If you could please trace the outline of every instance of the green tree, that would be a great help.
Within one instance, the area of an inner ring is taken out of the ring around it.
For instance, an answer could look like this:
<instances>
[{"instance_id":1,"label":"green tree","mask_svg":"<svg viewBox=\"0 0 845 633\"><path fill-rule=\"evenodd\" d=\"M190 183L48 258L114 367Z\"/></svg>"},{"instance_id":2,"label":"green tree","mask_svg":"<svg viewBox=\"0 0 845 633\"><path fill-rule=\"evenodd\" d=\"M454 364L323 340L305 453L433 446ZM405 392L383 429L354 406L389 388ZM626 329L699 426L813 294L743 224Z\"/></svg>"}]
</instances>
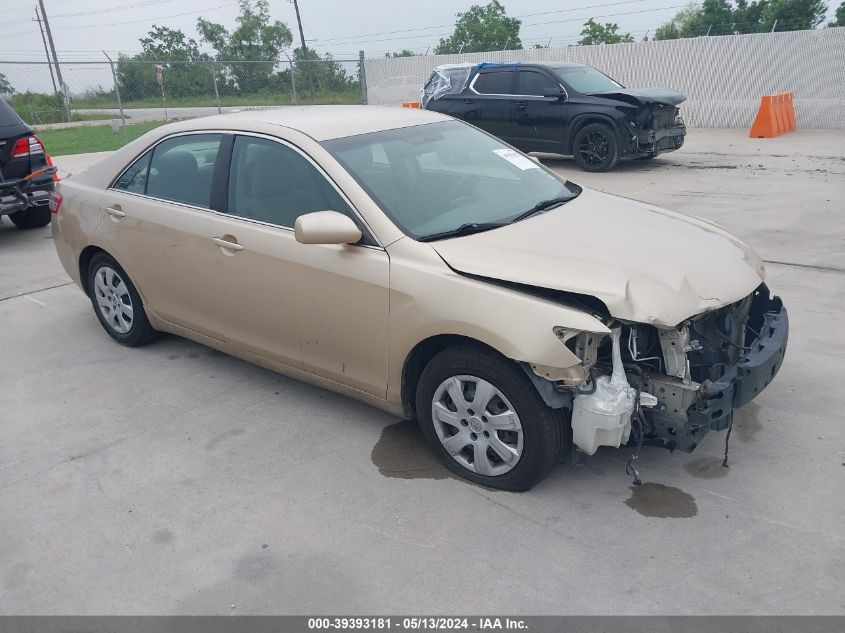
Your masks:
<instances>
[{"instance_id":1,"label":"green tree","mask_svg":"<svg viewBox=\"0 0 845 633\"><path fill-rule=\"evenodd\" d=\"M685 33L691 32L691 25L700 11L700 4L692 3L687 7L680 11L668 22L657 28L653 39L660 40L677 39L683 37L689 37Z\"/></svg>"},{"instance_id":2,"label":"green tree","mask_svg":"<svg viewBox=\"0 0 845 633\"><path fill-rule=\"evenodd\" d=\"M116 72L122 99L126 101L154 98L160 95L160 89L156 80L156 65L162 65L166 92L175 97L192 97L214 93L208 56L200 52L196 41L186 36L182 31L154 25L146 37L139 40L143 52L131 57L121 56L118 61Z\"/></svg>"},{"instance_id":3,"label":"green tree","mask_svg":"<svg viewBox=\"0 0 845 633\"><path fill-rule=\"evenodd\" d=\"M385 58L392 58L411 57L417 55L412 51L407 49L403 49L398 52L391 52L385 53Z\"/></svg>"},{"instance_id":4,"label":"green tree","mask_svg":"<svg viewBox=\"0 0 845 633\"><path fill-rule=\"evenodd\" d=\"M508 17L504 7L499 0L491 0L487 5L473 5L466 11L458 14L453 34L446 38L440 40L434 51L435 54L482 52L507 49L520 49L522 46L519 34L521 23L519 19Z\"/></svg>"},{"instance_id":5,"label":"green tree","mask_svg":"<svg viewBox=\"0 0 845 633\"><path fill-rule=\"evenodd\" d=\"M218 60L228 62L219 69L223 80L229 91L248 93L261 92L273 87L272 77L279 57L292 41L291 31L285 24L277 20L272 22L268 0L240 0L240 13L236 19L236 26L231 32L221 24L198 18L197 27L201 40L209 44L215 51Z\"/></svg>"},{"instance_id":6,"label":"green tree","mask_svg":"<svg viewBox=\"0 0 845 633\"><path fill-rule=\"evenodd\" d=\"M612 44L624 42L632 42L634 38L628 33L622 34L618 33L619 27L616 23L608 23L602 24L595 22L591 17L584 25L578 44L582 45L605 44Z\"/></svg>"},{"instance_id":7,"label":"green tree","mask_svg":"<svg viewBox=\"0 0 845 633\"><path fill-rule=\"evenodd\" d=\"M827 4L822 0L768 0L763 11L763 19L767 25L780 31L803 30L813 29L822 23L827 11Z\"/></svg>"},{"instance_id":8,"label":"green tree","mask_svg":"<svg viewBox=\"0 0 845 633\"><path fill-rule=\"evenodd\" d=\"M342 92L350 88L355 84L355 80L349 75L341 64L334 60L330 53L321 56L318 52L311 48L306 49L307 55L301 47L294 49L293 57L295 68L295 80L298 91L310 90L312 88L323 95ZM307 63L296 63L307 60Z\"/></svg>"},{"instance_id":9,"label":"green tree","mask_svg":"<svg viewBox=\"0 0 845 633\"><path fill-rule=\"evenodd\" d=\"M14 90L4 74L0 73L0 95L5 96L12 95L14 92Z\"/></svg>"},{"instance_id":10,"label":"green tree","mask_svg":"<svg viewBox=\"0 0 845 633\"><path fill-rule=\"evenodd\" d=\"M827 25L831 27L838 26L845 26L845 0L839 6L836 11L835 16L835 20L831 22Z\"/></svg>"}]
</instances>

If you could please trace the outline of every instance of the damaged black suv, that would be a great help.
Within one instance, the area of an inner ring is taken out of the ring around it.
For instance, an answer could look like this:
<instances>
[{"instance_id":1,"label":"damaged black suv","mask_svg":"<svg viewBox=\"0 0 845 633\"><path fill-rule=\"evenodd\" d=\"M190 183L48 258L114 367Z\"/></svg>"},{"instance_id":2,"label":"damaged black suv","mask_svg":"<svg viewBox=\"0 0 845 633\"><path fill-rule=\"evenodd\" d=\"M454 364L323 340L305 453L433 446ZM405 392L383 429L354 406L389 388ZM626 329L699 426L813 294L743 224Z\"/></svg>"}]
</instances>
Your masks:
<instances>
[{"instance_id":1,"label":"damaged black suv","mask_svg":"<svg viewBox=\"0 0 845 633\"><path fill-rule=\"evenodd\" d=\"M657 88L628 89L594 68L580 64L559 62L539 63L517 63L446 64L436 68L422 90L421 107L462 119L498 137L524 152L538 152L573 155L576 163L584 170L596 172L611 170L621 159L651 159L664 152L673 151L683 146L686 129L677 107L686 97L671 89Z\"/></svg>"}]
</instances>

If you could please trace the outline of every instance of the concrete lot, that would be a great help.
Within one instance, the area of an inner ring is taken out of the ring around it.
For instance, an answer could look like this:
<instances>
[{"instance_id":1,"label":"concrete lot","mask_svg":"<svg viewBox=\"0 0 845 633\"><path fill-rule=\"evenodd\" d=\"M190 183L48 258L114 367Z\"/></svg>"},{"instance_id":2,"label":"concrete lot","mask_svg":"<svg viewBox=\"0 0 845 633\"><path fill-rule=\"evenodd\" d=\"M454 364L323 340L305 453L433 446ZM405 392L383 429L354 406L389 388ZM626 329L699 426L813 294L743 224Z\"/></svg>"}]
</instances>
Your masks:
<instances>
[{"instance_id":1,"label":"concrete lot","mask_svg":"<svg viewBox=\"0 0 845 633\"><path fill-rule=\"evenodd\" d=\"M415 427L353 401L301 384L172 336L140 350L121 348L102 332L88 301L60 269L47 229L24 233L0 224L0 612L98 614L290 613L845 614L845 389L845 335L845 131L802 131L772 140L748 140L741 131L697 130L682 151L599 175L583 174L565 159L547 163L577 182L715 220L747 239L768 261L769 284L789 306L792 328L788 358L774 385L738 415L731 443L731 469L720 468L725 434L711 433L692 455L645 448L639 464L646 485L633 490L623 470L628 450L603 450L578 472L562 465L529 494L492 491L452 478L430 458ZM86 157L58 161L65 169L78 170Z\"/></svg>"}]
</instances>

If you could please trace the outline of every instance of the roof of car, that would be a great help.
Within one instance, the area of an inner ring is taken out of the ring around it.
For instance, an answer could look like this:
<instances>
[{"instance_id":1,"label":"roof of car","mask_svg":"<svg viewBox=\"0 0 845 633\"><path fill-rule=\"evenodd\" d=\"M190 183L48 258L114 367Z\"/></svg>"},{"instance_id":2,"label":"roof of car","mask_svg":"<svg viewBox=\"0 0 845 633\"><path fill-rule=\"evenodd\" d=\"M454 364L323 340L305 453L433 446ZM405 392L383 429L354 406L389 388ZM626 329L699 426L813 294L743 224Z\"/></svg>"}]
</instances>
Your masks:
<instances>
[{"instance_id":1,"label":"roof of car","mask_svg":"<svg viewBox=\"0 0 845 633\"><path fill-rule=\"evenodd\" d=\"M552 68L564 68L587 67L587 65L573 62L549 61L513 61L511 62L482 62L475 64L479 69L501 67L534 66L542 66Z\"/></svg>"},{"instance_id":2,"label":"roof of car","mask_svg":"<svg viewBox=\"0 0 845 633\"><path fill-rule=\"evenodd\" d=\"M398 107L388 107L357 105L314 105L312 106L287 106L276 108L238 111L194 120L182 128L205 129L249 129L249 123L256 123L282 126L302 132L319 141L352 136L374 132L450 120L447 116L431 111Z\"/></svg>"}]
</instances>

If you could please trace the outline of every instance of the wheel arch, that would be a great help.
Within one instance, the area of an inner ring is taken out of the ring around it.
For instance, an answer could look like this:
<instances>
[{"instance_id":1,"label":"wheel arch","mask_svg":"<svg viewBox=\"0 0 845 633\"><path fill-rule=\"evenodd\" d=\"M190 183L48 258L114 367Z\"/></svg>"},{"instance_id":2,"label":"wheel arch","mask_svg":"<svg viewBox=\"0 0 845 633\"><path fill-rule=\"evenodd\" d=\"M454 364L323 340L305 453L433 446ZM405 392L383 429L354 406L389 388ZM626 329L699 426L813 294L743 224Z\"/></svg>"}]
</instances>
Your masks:
<instances>
[{"instance_id":1,"label":"wheel arch","mask_svg":"<svg viewBox=\"0 0 845 633\"><path fill-rule=\"evenodd\" d=\"M594 123L602 123L610 126L617 138L617 143L619 139L619 132L615 121L610 115L598 113L586 113L576 116L570 126L570 130L567 142L567 154L570 155L573 153L573 146L574 138L581 129L587 125Z\"/></svg>"},{"instance_id":2,"label":"wheel arch","mask_svg":"<svg viewBox=\"0 0 845 633\"><path fill-rule=\"evenodd\" d=\"M459 345L473 345L491 352L511 362L515 362L490 345L472 337L456 334L439 334L428 337L416 344L407 355L402 367L400 392L402 409L407 419L413 419L416 415L416 388L425 367L432 358L446 349Z\"/></svg>"},{"instance_id":3,"label":"wheel arch","mask_svg":"<svg viewBox=\"0 0 845 633\"><path fill-rule=\"evenodd\" d=\"M83 290L86 294L89 292L88 283L88 271L91 261L96 254L100 253L104 253L112 257L114 256L101 247L93 245L89 245L82 250L80 254L78 263L80 284Z\"/></svg>"}]
</instances>

